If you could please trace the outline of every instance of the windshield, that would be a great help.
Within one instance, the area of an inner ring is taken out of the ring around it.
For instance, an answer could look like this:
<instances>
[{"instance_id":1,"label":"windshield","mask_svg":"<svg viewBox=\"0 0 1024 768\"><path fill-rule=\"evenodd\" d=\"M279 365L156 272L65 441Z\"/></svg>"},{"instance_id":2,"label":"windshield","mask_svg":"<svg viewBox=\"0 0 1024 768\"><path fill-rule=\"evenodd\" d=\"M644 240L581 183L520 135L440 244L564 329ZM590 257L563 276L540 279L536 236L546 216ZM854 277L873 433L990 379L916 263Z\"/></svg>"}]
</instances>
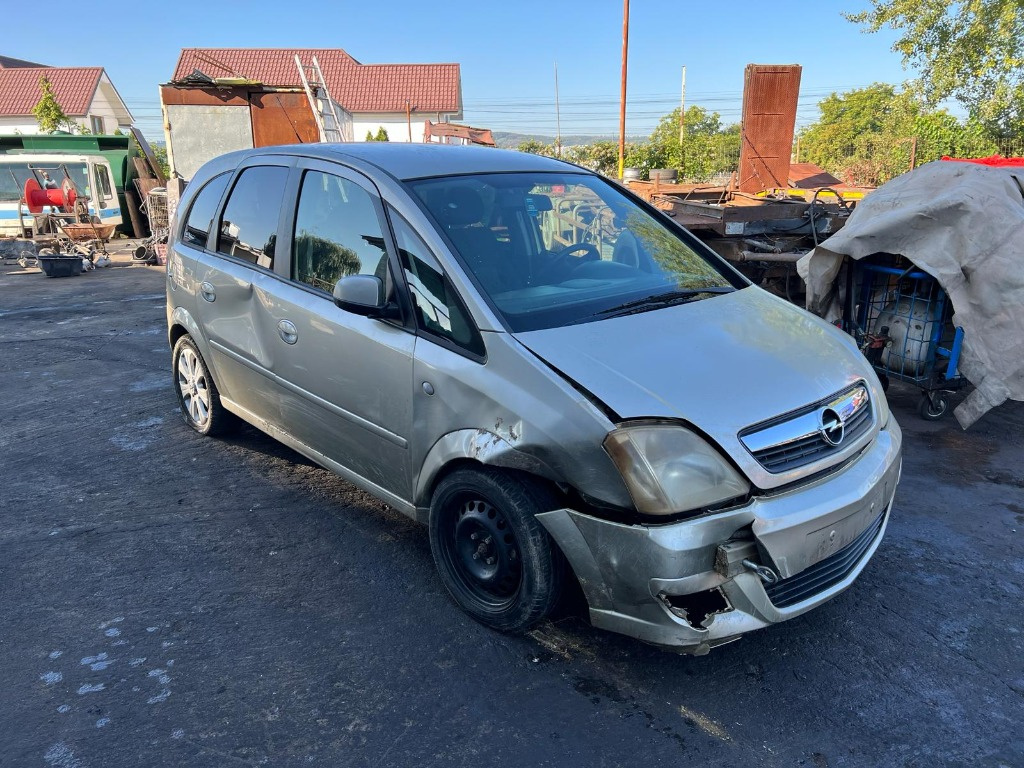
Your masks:
<instances>
[{"instance_id":1,"label":"windshield","mask_svg":"<svg viewBox=\"0 0 1024 768\"><path fill-rule=\"evenodd\" d=\"M4 161L0 162L0 202L17 202L23 197L26 180L35 173L36 180L43 186L45 182L40 172L45 171L55 186L60 186L65 178L65 169L75 185L78 195L88 197L90 193L89 181L87 168L85 162L70 162L62 163L51 160L43 161Z\"/></svg>"},{"instance_id":2,"label":"windshield","mask_svg":"<svg viewBox=\"0 0 1024 768\"><path fill-rule=\"evenodd\" d=\"M414 181L409 184L453 244L464 266L470 271L511 330L517 332L556 327L660 308L674 303L699 300L746 285L727 271L707 249L646 211L601 177L585 174L516 173L447 177Z\"/></svg>"}]
</instances>

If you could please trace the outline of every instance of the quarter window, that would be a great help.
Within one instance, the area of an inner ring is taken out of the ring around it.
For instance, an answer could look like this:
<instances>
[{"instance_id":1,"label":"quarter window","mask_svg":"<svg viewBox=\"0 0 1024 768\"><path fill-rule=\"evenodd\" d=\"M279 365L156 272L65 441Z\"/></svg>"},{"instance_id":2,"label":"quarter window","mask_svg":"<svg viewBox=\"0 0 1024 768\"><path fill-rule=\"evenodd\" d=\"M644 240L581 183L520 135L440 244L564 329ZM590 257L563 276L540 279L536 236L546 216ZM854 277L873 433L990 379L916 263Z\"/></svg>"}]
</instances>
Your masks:
<instances>
[{"instance_id":1,"label":"quarter window","mask_svg":"<svg viewBox=\"0 0 1024 768\"><path fill-rule=\"evenodd\" d=\"M449 341L475 354L483 356L485 351L482 339L451 283L426 245L405 220L392 210L391 214L401 261L415 310L417 324L420 330Z\"/></svg>"},{"instance_id":2,"label":"quarter window","mask_svg":"<svg viewBox=\"0 0 1024 768\"><path fill-rule=\"evenodd\" d=\"M292 279L331 293L340 277L357 274L377 275L386 284L387 272L387 257L382 229L373 198L359 185L347 179L317 171L307 171L304 176L298 204L293 241Z\"/></svg>"},{"instance_id":3,"label":"quarter window","mask_svg":"<svg viewBox=\"0 0 1024 768\"><path fill-rule=\"evenodd\" d=\"M183 242L199 248L205 248L215 212L229 178L229 173L224 173L213 178L199 191L192 204L182 234Z\"/></svg>"},{"instance_id":4,"label":"quarter window","mask_svg":"<svg viewBox=\"0 0 1024 768\"><path fill-rule=\"evenodd\" d=\"M289 169L281 166L253 166L243 170L229 195L221 220L217 248L218 252L238 258L268 270L273 269L273 264L279 218Z\"/></svg>"}]
</instances>

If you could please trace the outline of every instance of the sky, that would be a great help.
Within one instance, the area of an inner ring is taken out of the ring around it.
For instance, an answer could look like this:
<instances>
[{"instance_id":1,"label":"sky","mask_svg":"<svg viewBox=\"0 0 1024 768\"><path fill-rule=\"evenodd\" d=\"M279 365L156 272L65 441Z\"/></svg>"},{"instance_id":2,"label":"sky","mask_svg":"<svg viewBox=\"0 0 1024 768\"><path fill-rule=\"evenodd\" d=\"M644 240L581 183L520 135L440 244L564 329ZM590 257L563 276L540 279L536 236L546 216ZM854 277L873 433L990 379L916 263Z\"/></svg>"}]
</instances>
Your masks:
<instances>
[{"instance_id":1,"label":"sky","mask_svg":"<svg viewBox=\"0 0 1024 768\"><path fill-rule=\"evenodd\" d=\"M179 0L173 3L122 6L120 29L113 13L83 12L55 38L52 18L46 13L19 14L19 35L5 35L0 54L58 66L103 66L147 138L163 140L158 85L169 80L182 47L340 47L363 63L460 63L465 123L501 131L553 135L556 129L554 72L557 65L562 134L618 135L623 8L622 0L563 0L469 3L395 0L385 3L307 0L300 5L260 0L245 2ZM825 96L878 82L901 83L915 74L902 69L900 56L891 50L896 35L888 30L869 35L841 15L866 8L867 0L733 0L729 2L631 0L628 69L627 135L649 135L660 117L680 105L682 68L686 66L686 103L719 112L725 125L739 121L744 68L747 63L803 65L797 125L811 124L818 116L817 103Z\"/></svg>"}]
</instances>

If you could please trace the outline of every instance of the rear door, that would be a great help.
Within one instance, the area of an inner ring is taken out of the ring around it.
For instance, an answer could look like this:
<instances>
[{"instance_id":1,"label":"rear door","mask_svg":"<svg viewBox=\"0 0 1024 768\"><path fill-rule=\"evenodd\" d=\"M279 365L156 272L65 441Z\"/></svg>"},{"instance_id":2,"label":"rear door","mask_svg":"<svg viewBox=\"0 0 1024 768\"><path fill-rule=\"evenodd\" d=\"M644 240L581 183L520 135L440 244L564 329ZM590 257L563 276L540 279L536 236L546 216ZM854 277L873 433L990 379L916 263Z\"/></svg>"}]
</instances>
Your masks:
<instances>
[{"instance_id":1,"label":"rear door","mask_svg":"<svg viewBox=\"0 0 1024 768\"><path fill-rule=\"evenodd\" d=\"M213 367L222 396L250 413L256 419L279 423L280 411L274 373L277 332L270 320L270 305L274 303L275 268L279 226L283 216L283 202L293 158L258 156L247 161L236 171L226 200L211 232L208 249L200 255L197 312L211 350Z\"/></svg>"}]
</instances>

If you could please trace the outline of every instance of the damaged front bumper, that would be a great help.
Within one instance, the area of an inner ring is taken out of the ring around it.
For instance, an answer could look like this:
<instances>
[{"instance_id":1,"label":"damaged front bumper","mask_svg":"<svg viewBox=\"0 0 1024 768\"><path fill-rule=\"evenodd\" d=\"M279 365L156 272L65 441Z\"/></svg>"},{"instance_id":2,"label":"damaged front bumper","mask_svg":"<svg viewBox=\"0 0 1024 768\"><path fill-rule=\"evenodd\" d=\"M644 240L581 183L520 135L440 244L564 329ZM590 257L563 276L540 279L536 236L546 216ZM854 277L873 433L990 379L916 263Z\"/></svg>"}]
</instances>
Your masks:
<instances>
[{"instance_id":1,"label":"damaged front bumper","mask_svg":"<svg viewBox=\"0 0 1024 768\"><path fill-rule=\"evenodd\" d=\"M901 431L893 418L858 458L836 473L785 492L757 497L745 506L712 515L664 525L627 525L604 520L566 508L537 515L569 560L587 598L593 625L659 645L699 654L750 631L793 618L829 600L852 584L877 549L885 530L901 468Z\"/></svg>"}]
</instances>

